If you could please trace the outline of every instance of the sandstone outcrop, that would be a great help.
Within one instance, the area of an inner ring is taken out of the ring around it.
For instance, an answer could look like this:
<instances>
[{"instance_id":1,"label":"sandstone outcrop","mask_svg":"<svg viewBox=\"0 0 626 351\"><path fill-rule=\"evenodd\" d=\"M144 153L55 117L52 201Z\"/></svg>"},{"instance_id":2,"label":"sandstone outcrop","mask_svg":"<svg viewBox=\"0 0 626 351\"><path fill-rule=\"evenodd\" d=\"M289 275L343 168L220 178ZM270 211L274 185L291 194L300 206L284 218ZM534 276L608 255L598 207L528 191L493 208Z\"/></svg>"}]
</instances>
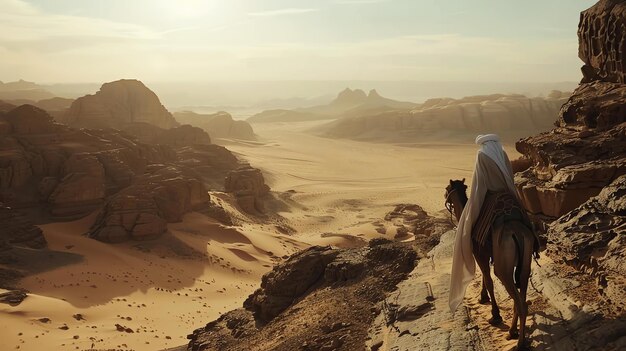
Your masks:
<instances>
[{"instance_id":1,"label":"sandstone outcrop","mask_svg":"<svg viewBox=\"0 0 626 351\"><path fill-rule=\"evenodd\" d=\"M148 164L158 162L172 162L177 160L176 152L164 146L153 146L137 143L130 137L114 130L78 131L54 122L45 111L30 105L22 105L0 116L0 151L0 201L11 207L46 207L52 215L64 217L85 215L99 206L107 195L129 185L136 174L142 174Z\"/></svg>"},{"instance_id":2,"label":"sandstone outcrop","mask_svg":"<svg viewBox=\"0 0 626 351\"><path fill-rule=\"evenodd\" d=\"M253 129L249 123L245 121L234 120L230 114L226 112L220 112L213 114L199 114L188 111L183 112L178 112L174 114L175 117L178 122L191 125L202 129L210 135L214 139L223 138L230 139L253 140L257 140L253 130Z\"/></svg>"},{"instance_id":3,"label":"sandstone outcrop","mask_svg":"<svg viewBox=\"0 0 626 351\"><path fill-rule=\"evenodd\" d=\"M170 113L161 103L157 95L138 80L119 80L103 84L98 92L93 95L89 95L76 99L72 104L69 110L59 121L70 126L78 128L90 128L94 129L107 128L123 129L128 123L147 123L165 129L170 129L179 125Z\"/></svg>"},{"instance_id":4,"label":"sandstone outcrop","mask_svg":"<svg viewBox=\"0 0 626 351\"><path fill-rule=\"evenodd\" d=\"M488 130L500 134L508 139L512 139L550 129L561 105L566 101L565 97L552 95L546 98L531 98L521 95L508 95L497 94L485 96L473 96L460 99L442 98L429 100L414 109L370 110L360 111L339 119L321 128L324 135L335 137L386 141L420 140L453 136L461 134L465 136Z\"/></svg>"},{"instance_id":5,"label":"sandstone outcrop","mask_svg":"<svg viewBox=\"0 0 626 351\"><path fill-rule=\"evenodd\" d=\"M254 214L263 213L264 210L262 198L269 193L269 186L266 185L262 174L260 170L248 166L244 166L230 172L225 180L225 190L233 194L237 197L237 201L240 207L246 212Z\"/></svg>"},{"instance_id":6,"label":"sandstone outcrop","mask_svg":"<svg viewBox=\"0 0 626 351\"><path fill-rule=\"evenodd\" d=\"M230 312L190 334L188 349L196 351L225 349L232 350L249 350L254 348L262 350L359 350L364 348L367 331L377 305L415 266L416 254L409 246L382 239L375 239L366 247L342 250L316 246L291 256L286 262L277 266L263 277L261 287L244 302L244 307ZM278 334L284 336L278 339L271 336Z\"/></svg>"},{"instance_id":7,"label":"sandstone outcrop","mask_svg":"<svg viewBox=\"0 0 626 351\"><path fill-rule=\"evenodd\" d=\"M142 240L153 239L164 233L167 229L167 222L179 222L185 213L202 208L207 205L209 198L206 188L199 180L191 177L178 167L154 164L147 167L145 173L137 178L132 184L109 198L88 235L98 240L108 242L120 242L130 240Z\"/></svg>"}]
</instances>

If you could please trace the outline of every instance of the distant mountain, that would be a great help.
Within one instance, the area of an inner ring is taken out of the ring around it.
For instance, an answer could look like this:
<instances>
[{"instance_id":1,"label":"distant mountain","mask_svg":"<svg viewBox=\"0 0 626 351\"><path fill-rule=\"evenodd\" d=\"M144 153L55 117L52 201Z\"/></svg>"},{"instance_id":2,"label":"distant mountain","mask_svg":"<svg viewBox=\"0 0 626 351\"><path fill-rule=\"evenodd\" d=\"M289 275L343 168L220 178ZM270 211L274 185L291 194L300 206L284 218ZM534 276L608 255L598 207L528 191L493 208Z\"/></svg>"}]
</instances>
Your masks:
<instances>
[{"instance_id":1,"label":"distant mountain","mask_svg":"<svg viewBox=\"0 0 626 351\"><path fill-rule=\"evenodd\" d=\"M326 136L364 140L399 142L417 142L423 140L455 135L465 139L470 134L493 132L502 134L506 141L548 130L552 127L560 108L567 100L570 94L554 91L547 98L537 97L532 98L517 94L498 94L466 97L461 99L443 98L431 99L422 104L409 109L377 109L353 110L345 113L344 117L316 129Z\"/></svg>"},{"instance_id":2,"label":"distant mountain","mask_svg":"<svg viewBox=\"0 0 626 351\"><path fill-rule=\"evenodd\" d=\"M409 109L418 106L418 104L393 100L381 96L375 89L366 94L363 90L346 88L338 94L336 98L328 104L306 108L302 108L291 110L280 109L272 110L266 110L251 117L247 120L254 123L267 122L290 122L333 119L341 118L346 113L352 115L356 113L362 113L369 110L385 111L399 109Z\"/></svg>"},{"instance_id":3,"label":"distant mountain","mask_svg":"<svg viewBox=\"0 0 626 351\"><path fill-rule=\"evenodd\" d=\"M22 80L12 82L5 82L7 83L0 82L0 100L18 100L22 99L27 100L36 101L55 97L56 96L39 85L35 83Z\"/></svg>"},{"instance_id":4,"label":"distant mountain","mask_svg":"<svg viewBox=\"0 0 626 351\"><path fill-rule=\"evenodd\" d=\"M333 115L320 114L316 113L297 110L276 109L272 110L266 110L256 114L246 120L251 123L276 122L297 122L321 120L337 119L337 117Z\"/></svg>"}]
</instances>

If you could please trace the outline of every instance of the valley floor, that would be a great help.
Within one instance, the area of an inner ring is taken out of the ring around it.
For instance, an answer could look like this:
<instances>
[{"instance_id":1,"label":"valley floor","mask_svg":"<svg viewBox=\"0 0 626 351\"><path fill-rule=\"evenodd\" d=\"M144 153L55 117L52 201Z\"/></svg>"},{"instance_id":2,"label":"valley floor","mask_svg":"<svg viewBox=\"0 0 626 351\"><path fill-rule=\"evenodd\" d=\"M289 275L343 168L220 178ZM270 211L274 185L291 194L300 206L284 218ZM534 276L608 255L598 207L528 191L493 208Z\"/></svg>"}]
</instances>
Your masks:
<instances>
[{"instance_id":1,"label":"valley floor","mask_svg":"<svg viewBox=\"0 0 626 351\"><path fill-rule=\"evenodd\" d=\"M418 204L431 214L443 216L443 193L449 179L471 178L477 149L470 139L466 144L451 143L398 145L369 143L318 137L307 131L318 122L294 124L259 124L254 127L261 141L252 143L225 141L227 147L263 171L267 181L279 200L267 202L268 211L276 212L284 218L283 226L252 218L243 226L225 227L198 213L187 214L183 222L169 225L170 233L157 241L110 245L81 236L94 220L93 215L74 222L48 224L41 226L51 249L81 255L81 262L35 273L22 280L20 286L31 291L30 296L19 306L0 305L0 317L5 328L0 329L0 339L7 348L25 350L58 349L95 349L156 350L184 344L188 333L227 311L240 306L244 299L258 287L261 276L284 257L311 245L357 246L374 237L394 238L394 226L384 221L385 214L401 203ZM213 198L220 199L223 194L215 193ZM509 147L509 153L515 158L515 152ZM225 196L222 204L230 206Z\"/></svg>"}]
</instances>

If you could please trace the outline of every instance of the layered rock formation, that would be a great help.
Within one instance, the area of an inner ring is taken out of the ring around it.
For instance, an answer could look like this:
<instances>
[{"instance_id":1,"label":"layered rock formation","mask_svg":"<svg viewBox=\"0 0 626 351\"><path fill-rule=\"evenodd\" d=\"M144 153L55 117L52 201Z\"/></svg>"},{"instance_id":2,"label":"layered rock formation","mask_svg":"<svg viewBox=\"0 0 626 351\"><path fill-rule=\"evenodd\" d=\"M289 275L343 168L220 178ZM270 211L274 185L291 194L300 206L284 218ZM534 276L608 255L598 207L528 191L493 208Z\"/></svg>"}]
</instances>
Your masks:
<instances>
[{"instance_id":1,"label":"layered rock formation","mask_svg":"<svg viewBox=\"0 0 626 351\"><path fill-rule=\"evenodd\" d=\"M138 80L120 80L103 84L99 91L93 95L89 95L76 99L72 104L69 110L59 121L70 126L78 128L111 128L122 129L130 123L147 123L165 129L170 129L179 125L170 113L161 103L157 95Z\"/></svg>"},{"instance_id":2,"label":"layered rock formation","mask_svg":"<svg viewBox=\"0 0 626 351\"><path fill-rule=\"evenodd\" d=\"M250 140L255 140L256 137L252 128L248 122L234 120L231 115L226 112L220 112L213 114L199 114L188 111L183 112L178 112L174 114L175 117L178 122L191 125L202 129L215 139L220 138Z\"/></svg>"},{"instance_id":3,"label":"layered rock formation","mask_svg":"<svg viewBox=\"0 0 626 351\"><path fill-rule=\"evenodd\" d=\"M441 98L428 100L417 108L375 111L361 111L337 120L322 128L323 134L332 137L387 141L419 141L427 138L436 139L444 136L449 137L460 135L465 136L487 131L498 133L510 139L546 130L551 127L560 107L567 99L559 94L552 95L546 98L529 98L522 95L508 95L496 94L485 96L474 96L461 99Z\"/></svg>"},{"instance_id":4,"label":"layered rock formation","mask_svg":"<svg viewBox=\"0 0 626 351\"><path fill-rule=\"evenodd\" d=\"M243 308L232 311L190 334L188 350L248 350L252 349L267 350L364 350L367 329L373 319L377 304L412 270L416 262L416 253L405 245L378 239L372 241L369 246L357 249L338 250L327 247L313 247L293 256L264 276L260 288L247 299Z\"/></svg>"}]
</instances>

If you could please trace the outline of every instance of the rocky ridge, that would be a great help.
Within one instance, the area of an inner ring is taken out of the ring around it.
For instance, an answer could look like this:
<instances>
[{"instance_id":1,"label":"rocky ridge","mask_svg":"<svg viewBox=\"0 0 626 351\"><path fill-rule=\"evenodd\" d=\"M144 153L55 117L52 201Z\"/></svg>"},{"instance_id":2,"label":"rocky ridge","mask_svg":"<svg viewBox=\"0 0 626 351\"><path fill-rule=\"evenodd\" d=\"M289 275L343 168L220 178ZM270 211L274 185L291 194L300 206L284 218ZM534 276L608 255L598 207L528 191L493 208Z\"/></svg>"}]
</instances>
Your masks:
<instances>
[{"instance_id":1,"label":"rocky ridge","mask_svg":"<svg viewBox=\"0 0 626 351\"><path fill-rule=\"evenodd\" d=\"M252 140L256 139L253 129L248 122L242 121L234 120L231 115L226 112L220 112L213 114L200 114L188 111L183 112L178 112L174 113L174 117L181 123L188 124L200 128L209 134L213 139L222 138L231 139Z\"/></svg>"},{"instance_id":2,"label":"rocky ridge","mask_svg":"<svg viewBox=\"0 0 626 351\"><path fill-rule=\"evenodd\" d=\"M407 245L379 239L362 248L342 250L316 246L294 255L284 263L277 266L263 277L261 287L246 300L243 308L232 311L190 334L188 349L196 351L221 349L238 350L260 349L285 350L350 350L363 349L368 327L379 302L414 268L417 254Z\"/></svg>"},{"instance_id":3,"label":"rocky ridge","mask_svg":"<svg viewBox=\"0 0 626 351\"><path fill-rule=\"evenodd\" d=\"M531 98L521 95L509 95L497 94L485 96L474 96L461 99L441 98L428 100L423 104L411 109L381 110L359 111L323 126L320 130L325 136L344 138L387 141L422 140L426 138L436 139L444 136L448 138L458 135L475 134L487 130L498 133L508 139L514 139L518 137L550 129L561 105L567 100L567 93L554 92L547 98Z\"/></svg>"}]
</instances>

